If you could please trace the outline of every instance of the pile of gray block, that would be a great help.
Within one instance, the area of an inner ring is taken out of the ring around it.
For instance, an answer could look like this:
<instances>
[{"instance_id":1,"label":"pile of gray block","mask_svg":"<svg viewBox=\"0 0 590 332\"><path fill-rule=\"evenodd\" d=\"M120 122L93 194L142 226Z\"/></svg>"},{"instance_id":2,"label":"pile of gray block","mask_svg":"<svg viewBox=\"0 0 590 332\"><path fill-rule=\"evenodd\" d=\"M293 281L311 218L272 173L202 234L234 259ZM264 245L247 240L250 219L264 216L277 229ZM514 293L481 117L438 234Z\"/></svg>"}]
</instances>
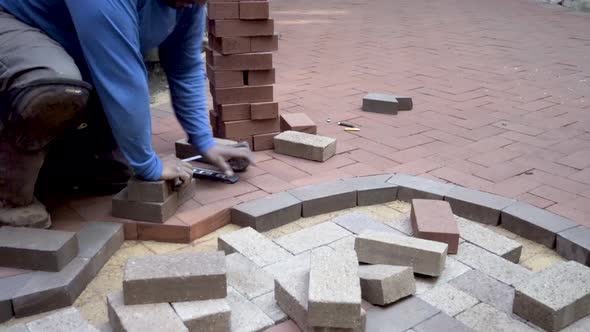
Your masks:
<instances>
[{"instance_id":1,"label":"pile of gray block","mask_svg":"<svg viewBox=\"0 0 590 332\"><path fill-rule=\"evenodd\" d=\"M117 251L124 241L123 226L117 223L88 222L83 224L79 232L8 227L0 227L0 266L17 269L17 273L7 277L0 277L0 323L15 317L23 317L71 306L86 287L113 254Z\"/></svg>"}]
</instances>

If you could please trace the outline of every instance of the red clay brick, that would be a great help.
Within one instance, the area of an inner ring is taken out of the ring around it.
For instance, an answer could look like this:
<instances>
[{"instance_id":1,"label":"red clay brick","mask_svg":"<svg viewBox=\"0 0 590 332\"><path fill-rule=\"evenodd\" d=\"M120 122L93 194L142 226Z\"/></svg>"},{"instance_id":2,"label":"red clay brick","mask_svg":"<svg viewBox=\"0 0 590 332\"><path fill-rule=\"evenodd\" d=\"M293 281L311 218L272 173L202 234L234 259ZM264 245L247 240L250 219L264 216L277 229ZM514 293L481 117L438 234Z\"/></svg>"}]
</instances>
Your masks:
<instances>
[{"instance_id":1,"label":"red clay brick","mask_svg":"<svg viewBox=\"0 0 590 332\"><path fill-rule=\"evenodd\" d=\"M247 72L246 77L247 85L251 86L258 85L269 85L275 83L275 69L268 70L251 70Z\"/></svg>"},{"instance_id":2,"label":"red clay brick","mask_svg":"<svg viewBox=\"0 0 590 332\"><path fill-rule=\"evenodd\" d=\"M239 6L239 19L266 19L270 18L270 7L268 1L240 1Z\"/></svg>"},{"instance_id":3,"label":"red clay brick","mask_svg":"<svg viewBox=\"0 0 590 332\"><path fill-rule=\"evenodd\" d=\"M256 151L272 150L274 147L274 137L280 133L278 132L272 132L274 133L270 133L258 135L253 136L253 150Z\"/></svg>"},{"instance_id":4,"label":"red clay brick","mask_svg":"<svg viewBox=\"0 0 590 332\"><path fill-rule=\"evenodd\" d=\"M279 41L278 35L273 35L271 36L260 36L252 37L250 41L250 52L272 52L278 50L278 39Z\"/></svg>"},{"instance_id":5,"label":"red clay brick","mask_svg":"<svg viewBox=\"0 0 590 332\"><path fill-rule=\"evenodd\" d=\"M190 237L190 230L189 226L179 219L174 217L161 224L157 224L145 222L137 222L137 239L147 241L151 240L154 241L181 243L187 243L191 242Z\"/></svg>"},{"instance_id":6,"label":"red clay brick","mask_svg":"<svg viewBox=\"0 0 590 332\"><path fill-rule=\"evenodd\" d=\"M232 197L227 199L188 211L180 215L178 217L189 225L190 225L190 239L193 241L210 233L230 223L231 221L231 208L242 201Z\"/></svg>"},{"instance_id":7,"label":"red clay brick","mask_svg":"<svg viewBox=\"0 0 590 332\"><path fill-rule=\"evenodd\" d=\"M207 50L207 63L216 71L227 71L232 70L236 71L243 70L269 70L273 69L273 60L272 53L252 53L244 54L222 55L212 50Z\"/></svg>"},{"instance_id":8,"label":"red clay brick","mask_svg":"<svg viewBox=\"0 0 590 332\"><path fill-rule=\"evenodd\" d=\"M240 19L240 4L237 2L210 2L208 5L208 18L213 20L224 19Z\"/></svg>"},{"instance_id":9,"label":"red clay brick","mask_svg":"<svg viewBox=\"0 0 590 332\"><path fill-rule=\"evenodd\" d=\"M210 21L210 32L217 37L239 37L262 36L270 36L274 34L274 19L269 19L267 20L220 20Z\"/></svg>"},{"instance_id":10,"label":"red clay brick","mask_svg":"<svg viewBox=\"0 0 590 332\"><path fill-rule=\"evenodd\" d=\"M278 119L272 119L268 120L247 120L228 122L223 123L222 128L222 134L227 138L231 138L251 136L279 131L279 123Z\"/></svg>"},{"instance_id":11,"label":"red clay brick","mask_svg":"<svg viewBox=\"0 0 590 332\"><path fill-rule=\"evenodd\" d=\"M459 230L454 216L449 203L445 201L433 200L413 199L412 202L411 219L415 237L446 243L448 243L448 253L457 253L459 242Z\"/></svg>"},{"instance_id":12,"label":"red clay brick","mask_svg":"<svg viewBox=\"0 0 590 332\"><path fill-rule=\"evenodd\" d=\"M251 86L232 88L217 88L213 87L213 99L216 104L235 104L248 103L271 102L274 98L274 94L273 85L268 86L257 86L249 87Z\"/></svg>"},{"instance_id":13,"label":"red clay brick","mask_svg":"<svg viewBox=\"0 0 590 332\"><path fill-rule=\"evenodd\" d=\"M256 120L275 119L279 117L279 107L278 102L272 102L270 103L255 103L251 104L251 119Z\"/></svg>"},{"instance_id":14,"label":"red clay brick","mask_svg":"<svg viewBox=\"0 0 590 332\"><path fill-rule=\"evenodd\" d=\"M317 127L315 123L304 113L282 113L280 119L281 131L290 131L288 130L304 132L311 134L317 134Z\"/></svg>"},{"instance_id":15,"label":"red clay brick","mask_svg":"<svg viewBox=\"0 0 590 332\"><path fill-rule=\"evenodd\" d=\"M251 118L251 108L250 104L225 104L223 105L217 105L217 112L221 118L221 121L225 122L230 121L247 120Z\"/></svg>"},{"instance_id":16,"label":"red clay brick","mask_svg":"<svg viewBox=\"0 0 590 332\"><path fill-rule=\"evenodd\" d=\"M212 85L219 88L236 87L240 87L245 85L244 72L242 71L215 71L212 67L208 65L207 68L207 75Z\"/></svg>"},{"instance_id":17,"label":"red clay brick","mask_svg":"<svg viewBox=\"0 0 590 332\"><path fill-rule=\"evenodd\" d=\"M247 53L251 52L251 38L247 37L216 37L209 33L209 47L219 53L225 55L234 54ZM272 48L267 50L259 50L262 51L274 51ZM266 37L258 37L261 38L268 38Z\"/></svg>"}]
</instances>

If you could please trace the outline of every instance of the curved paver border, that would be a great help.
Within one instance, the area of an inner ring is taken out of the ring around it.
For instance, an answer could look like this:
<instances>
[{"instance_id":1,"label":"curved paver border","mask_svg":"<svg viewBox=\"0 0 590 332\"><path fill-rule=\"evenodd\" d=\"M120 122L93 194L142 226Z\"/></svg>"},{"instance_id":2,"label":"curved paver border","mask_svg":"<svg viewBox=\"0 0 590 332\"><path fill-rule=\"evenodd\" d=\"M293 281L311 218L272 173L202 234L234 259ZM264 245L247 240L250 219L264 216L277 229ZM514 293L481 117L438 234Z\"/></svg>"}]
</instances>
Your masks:
<instances>
[{"instance_id":1,"label":"curved paver border","mask_svg":"<svg viewBox=\"0 0 590 332\"><path fill-rule=\"evenodd\" d=\"M266 231L292 222L300 218L337 211L357 206L380 204L399 200L408 202L416 198L442 200L449 201L454 214L478 222L502 227L523 237L556 250L563 257L590 266L590 229L553 213L520 201L452 184L443 183L420 177L401 174L387 174L346 179L306 186L275 194L237 205L231 209L232 223L246 227L251 227L259 231Z\"/></svg>"}]
</instances>

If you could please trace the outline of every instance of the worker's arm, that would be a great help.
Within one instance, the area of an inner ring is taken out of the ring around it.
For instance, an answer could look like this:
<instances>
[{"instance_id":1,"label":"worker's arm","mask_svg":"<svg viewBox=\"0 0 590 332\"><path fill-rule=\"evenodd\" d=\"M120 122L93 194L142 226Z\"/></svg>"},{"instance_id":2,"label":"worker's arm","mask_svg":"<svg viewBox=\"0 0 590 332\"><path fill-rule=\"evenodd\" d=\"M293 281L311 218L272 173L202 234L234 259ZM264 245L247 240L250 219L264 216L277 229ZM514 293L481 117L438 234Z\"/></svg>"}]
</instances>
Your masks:
<instances>
[{"instance_id":1,"label":"worker's arm","mask_svg":"<svg viewBox=\"0 0 590 332\"><path fill-rule=\"evenodd\" d=\"M140 50L136 0L89 1L65 0L70 12L87 63L89 67L94 86L97 91L114 136L120 148L136 174L148 180L157 180L161 178L163 168L162 163L153 150L151 142L151 119L149 105L150 101L146 70Z\"/></svg>"}]
</instances>

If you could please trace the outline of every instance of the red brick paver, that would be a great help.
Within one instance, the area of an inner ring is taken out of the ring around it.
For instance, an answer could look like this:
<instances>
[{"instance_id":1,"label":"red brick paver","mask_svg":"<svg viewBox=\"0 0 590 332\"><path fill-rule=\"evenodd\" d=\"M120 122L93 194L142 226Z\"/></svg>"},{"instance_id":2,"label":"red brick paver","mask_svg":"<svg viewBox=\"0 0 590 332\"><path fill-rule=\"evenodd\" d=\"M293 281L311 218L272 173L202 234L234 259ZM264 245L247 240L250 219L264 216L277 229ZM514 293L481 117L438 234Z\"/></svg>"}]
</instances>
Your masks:
<instances>
[{"instance_id":1,"label":"red brick paver","mask_svg":"<svg viewBox=\"0 0 590 332\"><path fill-rule=\"evenodd\" d=\"M181 240L203 234L200 213L224 225L227 216L202 208L221 200L220 206L226 206L231 197L237 202L287 188L329 180L377 173L400 172L438 179L523 200L590 226L590 55L590 15L572 12L558 6L547 6L532 0L449 0L431 1L349 0L272 0L272 13L280 39L275 61L277 79L276 97L283 113L306 113L318 126L318 134L338 138L338 155L323 164L265 152L257 153L259 165L245 176L241 185L202 184L191 207L183 209L164 232L170 240ZM360 108L363 97L368 91L413 96L414 109L394 116L363 112ZM183 135L168 105L158 105L154 110L154 145L159 153L173 153L173 141ZM68 216L76 213L87 219L109 216L103 199L71 202ZM343 120L356 124L362 130L347 133L335 123ZM152 232L141 224L134 236L151 237ZM170 236L182 225L195 228L181 236Z\"/></svg>"}]
</instances>

